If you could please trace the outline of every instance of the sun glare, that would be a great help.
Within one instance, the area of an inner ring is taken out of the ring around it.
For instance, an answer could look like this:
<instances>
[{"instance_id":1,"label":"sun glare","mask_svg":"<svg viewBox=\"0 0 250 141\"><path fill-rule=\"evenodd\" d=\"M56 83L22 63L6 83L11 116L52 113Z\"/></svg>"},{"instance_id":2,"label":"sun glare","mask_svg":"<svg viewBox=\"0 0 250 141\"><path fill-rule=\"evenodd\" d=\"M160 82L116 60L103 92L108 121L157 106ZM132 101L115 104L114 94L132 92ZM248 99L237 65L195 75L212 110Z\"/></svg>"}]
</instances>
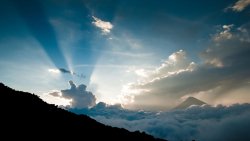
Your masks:
<instances>
[{"instance_id":1,"label":"sun glare","mask_svg":"<svg viewBox=\"0 0 250 141\"><path fill-rule=\"evenodd\" d=\"M48 72L58 74L61 72L57 69L48 69Z\"/></svg>"}]
</instances>

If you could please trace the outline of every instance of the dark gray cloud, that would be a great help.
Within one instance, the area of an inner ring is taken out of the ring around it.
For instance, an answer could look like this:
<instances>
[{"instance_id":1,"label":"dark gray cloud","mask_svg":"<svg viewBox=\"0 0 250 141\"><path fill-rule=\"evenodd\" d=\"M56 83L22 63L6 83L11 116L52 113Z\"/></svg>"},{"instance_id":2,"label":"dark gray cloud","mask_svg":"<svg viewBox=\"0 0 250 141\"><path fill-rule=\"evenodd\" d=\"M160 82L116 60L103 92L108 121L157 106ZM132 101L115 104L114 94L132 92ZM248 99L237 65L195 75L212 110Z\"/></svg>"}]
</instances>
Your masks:
<instances>
[{"instance_id":1,"label":"dark gray cloud","mask_svg":"<svg viewBox=\"0 0 250 141\"><path fill-rule=\"evenodd\" d=\"M63 73L67 73L74 74L74 72L72 72L63 68L59 68L58 70Z\"/></svg>"},{"instance_id":2,"label":"dark gray cloud","mask_svg":"<svg viewBox=\"0 0 250 141\"><path fill-rule=\"evenodd\" d=\"M61 90L61 92L53 92L49 94L56 97L58 97L67 99L71 99L70 106L70 107L75 108L88 108L94 106L96 103L96 99L94 95L91 92L87 91L86 90L86 86L82 84L78 86L77 86L72 82L74 81L69 81L70 86L71 88L69 89Z\"/></svg>"},{"instance_id":3,"label":"dark gray cloud","mask_svg":"<svg viewBox=\"0 0 250 141\"><path fill-rule=\"evenodd\" d=\"M83 74L81 74L68 70L63 68L59 68L59 71L63 73L68 73L72 75L74 75L81 78L85 78L87 77Z\"/></svg>"},{"instance_id":4,"label":"dark gray cloud","mask_svg":"<svg viewBox=\"0 0 250 141\"><path fill-rule=\"evenodd\" d=\"M54 73L63 73L73 75L81 78L85 78L87 77L83 74L79 74L77 73L64 68L59 68L57 69L50 69L47 71Z\"/></svg>"},{"instance_id":5,"label":"dark gray cloud","mask_svg":"<svg viewBox=\"0 0 250 141\"><path fill-rule=\"evenodd\" d=\"M197 140L208 141L218 141L227 140L231 141L236 140L240 140L245 141L250 140L250 135L247 133L250 129L250 118L249 120L250 112L250 104L238 104L232 105L228 107L220 105L215 107L207 105L201 106L193 106L188 108L184 110L178 110L166 112L156 112L136 111L132 111L126 110L116 106L109 106L104 103L99 103L94 107L90 109L80 110L72 110L72 111L89 115L98 121L108 125L125 128L129 130L133 131L137 130L144 131L156 137L167 139L171 141L176 141L185 140L189 141L193 139Z\"/></svg>"}]
</instances>

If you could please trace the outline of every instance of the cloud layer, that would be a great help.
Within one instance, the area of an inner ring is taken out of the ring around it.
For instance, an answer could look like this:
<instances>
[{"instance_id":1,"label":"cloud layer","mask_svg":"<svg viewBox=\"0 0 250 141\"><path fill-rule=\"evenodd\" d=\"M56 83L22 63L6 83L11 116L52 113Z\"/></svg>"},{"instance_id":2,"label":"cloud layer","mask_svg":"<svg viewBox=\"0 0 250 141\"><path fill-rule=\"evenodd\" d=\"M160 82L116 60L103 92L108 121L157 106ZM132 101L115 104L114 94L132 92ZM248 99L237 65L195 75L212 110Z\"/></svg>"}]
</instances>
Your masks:
<instances>
[{"instance_id":1,"label":"cloud layer","mask_svg":"<svg viewBox=\"0 0 250 141\"><path fill-rule=\"evenodd\" d=\"M131 103L124 106L140 109L159 109L166 110L175 106L180 99L191 95L196 97L211 104L227 104L248 102L249 96L247 92L249 90L250 74L250 62L248 58L250 51L249 25L248 24L235 28L231 23L230 25L222 25L218 32L212 36L210 46L202 52L201 51L200 56L202 63L197 64L189 60L185 51L181 50L171 54L165 62L161 66L150 72L146 70L142 78L136 82L128 84L124 92L124 99L130 99Z\"/></svg>"},{"instance_id":2,"label":"cloud layer","mask_svg":"<svg viewBox=\"0 0 250 141\"><path fill-rule=\"evenodd\" d=\"M66 99L70 99L70 107L73 108L88 108L94 106L96 103L96 99L94 95L91 92L87 91L86 90L86 86L82 84L77 87L73 82L74 81L69 81L69 83L71 87L70 89L62 90L60 92L56 91L49 93L52 96Z\"/></svg>"},{"instance_id":3,"label":"cloud layer","mask_svg":"<svg viewBox=\"0 0 250 141\"><path fill-rule=\"evenodd\" d=\"M125 110L119 106L110 106L103 103L99 103L94 108L88 109L76 110L72 109L72 111L79 113L83 113L88 115L92 117L98 121L108 125L125 128L132 131L138 130L143 131L152 135L156 137L167 139L171 141L179 141L181 140L186 141L194 140L211 141L234 140L250 140L250 135L248 134L250 121L249 117L250 115L250 104L243 104L241 105L237 104L227 107L220 105L215 107L207 105L201 106L202 107L196 106L190 107L184 110L178 110L167 112L156 112L134 111Z\"/></svg>"}]
</instances>

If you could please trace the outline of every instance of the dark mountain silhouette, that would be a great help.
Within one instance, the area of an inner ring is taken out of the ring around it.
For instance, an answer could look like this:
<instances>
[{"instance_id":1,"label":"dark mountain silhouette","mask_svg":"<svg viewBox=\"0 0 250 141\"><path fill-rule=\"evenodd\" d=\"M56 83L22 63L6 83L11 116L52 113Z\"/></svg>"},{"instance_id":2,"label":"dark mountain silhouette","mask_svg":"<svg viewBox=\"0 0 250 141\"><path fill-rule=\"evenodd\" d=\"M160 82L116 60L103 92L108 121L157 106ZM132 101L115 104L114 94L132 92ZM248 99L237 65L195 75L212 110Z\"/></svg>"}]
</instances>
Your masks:
<instances>
[{"instance_id":1,"label":"dark mountain silhouette","mask_svg":"<svg viewBox=\"0 0 250 141\"><path fill-rule=\"evenodd\" d=\"M206 104L206 103L196 98L192 97L188 97L188 98L176 107L173 109L185 109L193 105L198 105L199 106L205 104Z\"/></svg>"},{"instance_id":2,"label":"dark mountain silhouette","mask_svg":"<svg viewBox=\"0 0 250 141\"><path fill-rule=\"evenodd\" d=\"M130 132L124 129L112 127L101 124L87 116L83 115L77 115L51 104L48 104L42 100L37 96L33 94L28 93L14 90L0 83L0 97L1 102L0 106L1 110L0 121L0 132L1 138L5 138L5 140L9 140L16 139L20 140L25 139L40 140L63 139L88 141L89 140L122 141L129 141L133 140L138 141L163 141L163 140L155 138L142 132L137 131L135 132Z\"/></svg>"}]
</instances>

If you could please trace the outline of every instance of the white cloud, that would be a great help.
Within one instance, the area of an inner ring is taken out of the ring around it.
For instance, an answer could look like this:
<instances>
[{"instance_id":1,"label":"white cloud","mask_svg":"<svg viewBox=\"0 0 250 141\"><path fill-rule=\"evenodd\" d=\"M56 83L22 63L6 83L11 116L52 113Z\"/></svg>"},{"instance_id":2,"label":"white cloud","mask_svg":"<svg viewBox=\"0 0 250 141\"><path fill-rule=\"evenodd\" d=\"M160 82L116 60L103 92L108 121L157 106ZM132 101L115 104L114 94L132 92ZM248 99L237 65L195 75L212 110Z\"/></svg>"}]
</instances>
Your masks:
<instances>
[{"instance_id":1,"label":"white cloud","mask_svg":"<svg viewBox=\"0 0 250 141\"><path fill-rule=\"evenodd\" d=\"M250 122L249 115L250 117L250 104L237 104L229 106L225 106L219 105L214 107L214 106L205 105L201 106L192 106L186 109L182 110L178 110L167 112L157 112L135 111L131 111L123 109L119 106L109 106L104 103L100 103L91 109L79 110L72 109L73 112L75 112L88 115L100 122L109 125L113 126L127 129L131 131L135 131L138 130L143 131L156 137L165 139L173 141L188 140L216 141L227 140L250 140L250 136L247 132L250 130L250 126L248 126Z\"/></svg>"},{"instance_id":2,"label":"white cloud","mask_svg":"<svg viewBox=\"0 0 250 141\"><path fill-rule=\"evenodd\" d=\"M48 69L48 72L55 73L55 74L59 74L60 72L60 70L58 69Z\"/></svg>"},{"instance_id":3,"label":"white cloud","mask_svg":"<svg viewBox=\"0 0 250 141\"><path fill-rule=\"evenodd\" d=\"M186 56L186 52L182 50L180 50L170 55L166 61L158 68L155 71L153 75L153 77L158 77L162 78L163 77L167 77L171 75L177 74L186 71L192 71L194 69L195 63L188 60Z\"/></svg>"},{"instance_id":4,"label":"white cloud","mask_svg":"<svg viewBox=\"0 0 250 141\"><path fill-rule=\"evenodd\" d=\"M96 99L94 95L91 92L87 91L86 90L86 86L82 84L77 87L73 82L74 81L69 81L69 83L71 87L70 89L62 90L59 92L60 91L55 91L48 94L51 95L51 96L66 99L71 100L70 103L70 107L75 108L88 108L94 106L96 103Z\"/></svg>"},{"instance_id":5,"label":"white cloud","mask_svg":"<svg viewBox=\"0 0 250 141\"><path fill-rule=\"evenodd\" d=\"M113 27L113 26L110 22L104 21L103 21L100 19L94 16L92 16L94 20L92 23L97 27L101 29L103 33L103 34L107 34L110 33L110 32Z\"/></svg>"},{"instance_id":6,"label":"white cloud","mask_svg":"<svg viewBox=\"0 0 250 141\"><path fill-rule=\"evenodd\" d=\"M152 81L156 78L160 78L167 77L186 71L192 71L194 70L196 65L195 63L190 61L186 56L186 52L182 50L180 50L170 55L167 60L166 60L162 63L160 67L153 69L155 70L140 69L136 69L135 72L137 75L142 77L148 81Z\"/></svg>"},{"instance_id":7,"label":"white cloud","mask_svg":"<svg viewBox=\"0 0 250 141\"><path fill-rule=\"evenodd\" d=\"M139 97L145 94L145 93L152 94L152 96L146 96L150 101L150 102L145 99L144 99L142 104L147 104L149 103L153 105L155 104L158 105L163 103L161 101L162 97L157 94L161 91L164 86L161 84L158 85L159 81L166 79L171 79L171 78L181 74L194 71L196 67L196 64L188 59L186 56L186 52L182 50L180 50L170 55L167 60L162 63L160 67L156 68L155 70L151 70L139 69L135 70L135 72L138 76L142 77L136 81L138 82L128 84L123 86L122 92L123 96L121 97L122 101L124 101L125 106L129 106L129 104L140 104L140 99L139 102L137 98L136 102L134 98ZM169 82L164 84L166 89L165 89L163 90L166 96L167 95L168 95L168 102L163 102L169 105L172 105L173 99L176 96L171 96L167 89L171 87L172 86L171 82ZM158 97L159 96L159 99L157 100L158 99L154 99ZM158 100L159 100L159 102L157 103Z\"/></svg>"},{"instance_id":8,"label":"white cloud","mask_svg":"<svg viewBox=\"0 0 250 141\"><path fill-rule=\"evenodd\" d=\"M232 24L228 25L223 25L222 27L222 31L221 31L215 35L214 34L213 40L219 42L219 41L228 40L232 38L233 36L232 32L231 34L231 29L232 29L234 25Z\"/></svg>"},{"instance_id":9,"label":"white cloud","mask_svg":"<svg viewBox=\"0 0 250 141\"><path fill-rule=\"evenodd\" d=\"M250 0L241 0L237 1L232 7L228 7L231 9L236 12L240 12L244 10L244 9L250 5Z\"/></svg>"},{"instance_id":10,"label":"white cloud","mask_svg":"<svg viewBox=\"0 0 250 141\"><path fill-rule=\"evenodd\" d=\"M148 72L144 69L139 69L135 70L135 73L139 76L144 77L148 77Z\"/></svg>"}]
</instances>

